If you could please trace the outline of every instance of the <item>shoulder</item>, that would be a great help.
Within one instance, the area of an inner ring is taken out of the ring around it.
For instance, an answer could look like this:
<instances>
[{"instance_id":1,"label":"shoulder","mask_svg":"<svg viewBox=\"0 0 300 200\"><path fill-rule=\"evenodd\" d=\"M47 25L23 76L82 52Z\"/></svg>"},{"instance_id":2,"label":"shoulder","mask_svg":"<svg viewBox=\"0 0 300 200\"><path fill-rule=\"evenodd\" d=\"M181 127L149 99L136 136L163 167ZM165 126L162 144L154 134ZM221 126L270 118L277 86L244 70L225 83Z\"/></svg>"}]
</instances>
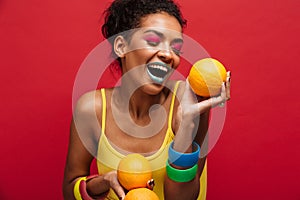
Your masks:
<instances>
[{"instance_id":1,"label":"shoulder","mask_svg":"<svg viewBox=\"0 0 300 200\"><path fill-rule=\"evenodd\" d=\"M75 105L73 112L73 116L78 119L89 119L93 117L93 118L98 116L99 112L101 111L102 103L101 93L100 90L93 90L95 91L91 91L84 94L78 99Z\"/></svg>"},{"instance_id":2,"label":"shoulder","mask_svg":"<svg viewBox=\"0 0 300 200\"><path fill-rule=\"evenodd\" d=\"M99 139L101 129L100 128L99 122L101 115L99 109L101 109L101 95L100 91L96 90L94 91L88 92L84 94L77 100L73 110L73 116L71 130L71 134L75 135L77 136L73 138L78 138L88 151L94 155L96 154L96 150ZM79 143L74 140L70 141L75 145Z\"/></svg>"}]
</instances>

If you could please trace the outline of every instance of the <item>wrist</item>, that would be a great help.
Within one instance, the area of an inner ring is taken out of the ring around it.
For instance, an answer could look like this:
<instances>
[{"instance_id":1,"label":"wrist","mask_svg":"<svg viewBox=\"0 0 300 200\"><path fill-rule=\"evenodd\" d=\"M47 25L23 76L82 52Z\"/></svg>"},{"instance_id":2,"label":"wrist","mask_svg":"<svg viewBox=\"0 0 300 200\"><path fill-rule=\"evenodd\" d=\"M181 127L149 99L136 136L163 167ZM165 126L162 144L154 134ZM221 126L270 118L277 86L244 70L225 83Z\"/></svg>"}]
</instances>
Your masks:
<instances>
[{"instance_id":1,"label":"wrist","mask_svg":"<svg viewBox=\"0 0 300 200\"><path fill-rule=\"evenodd\" d=\"M166 166L166 173L170 180L177 182L188 182L194 179L197 173L198 169L198 163L200 152L200 146L195 142L192 143L191 148L191 153L185 153L179 152L174 149L174 142L171 142L168 153L168 160Z\"/></svg>"},{"instance_id":2,"label":"wrist","mask_svg":"<svg viewBox=\"0 0 300 200\"><path fill-rule=\"evenodd\" d=\"M193 166L189 168L183 169L178 169L170 165L170 164L167 160L166 168L166 172L169 179L175 182L181 182L181 183L185 182L189 182L193 180L196 177L198 169L198 164L196 164Z\"/></svg>"},{"instance_id":3,"label":"wrist","mask_svg":"<svg viewBox=\"0 0 300 200\"><path fill-rule=\"evenodd\" d=\"M176 133L173 146L172 147L177 151L184 153L190 152L192 151L192 147L191 145L193 141L194 137L194 123L192 122L185 123L187 122L182 122L180 125L180 126Z\"/></svg>"},{"instance_id":4,"label":"wrist","mask_svg":"<svg viewBox=\"0 0 300 200\"><path fill-rule=\"evenodd\" d=\"M108 189L103 190L103 185L98 183L102 183L101 179L103 179L102 176L96 175L89 175L91 176L79 177L76 181L73 189L73 193L76 200L91 200L99 197L106 193L108 191L109 187L108 188Z\"/></svg>"},{"instance_id":5,"label":"wrist","mask_svg":"<svg viewBox=\"0 0 300 200\"><path fill-rule=\"evenodd\" d=\"M199 158L200 154L200 147L196 142L192 142L192 144L191 146L189 142L189 151L185 151L183 154L183 151L178 151L178 150L174 148L174 142L171 142L168 152L168 160L171 165L175 167L182 168L191 167L198 163Z\"/></svg>"},{"instance_id":6,"label":"wrist","mask_svg":"<svg viewBox=\"0 0 300 200\"><path fill-rule=\"evenodd\" d=\"M88 181L87 182L87 187L86 185L87 191L92 197L96 198L105 194L109 191L110 185L108 180L104 178L106 176L102 175L100 175Z\"/></svg>"},{"instance_id":7,"label":"wrist","mask_svg":"<svg viewBox=\"0 0 300 200\"><path fill-rule=\"evenodd\" d=\"M92 200L92 199L89 195L86 189L86 184L87 176L83 177L79 177L76 181L73 189L74 198L77 200L84 200L82 199Z\"/></svg>"}]
</instances>

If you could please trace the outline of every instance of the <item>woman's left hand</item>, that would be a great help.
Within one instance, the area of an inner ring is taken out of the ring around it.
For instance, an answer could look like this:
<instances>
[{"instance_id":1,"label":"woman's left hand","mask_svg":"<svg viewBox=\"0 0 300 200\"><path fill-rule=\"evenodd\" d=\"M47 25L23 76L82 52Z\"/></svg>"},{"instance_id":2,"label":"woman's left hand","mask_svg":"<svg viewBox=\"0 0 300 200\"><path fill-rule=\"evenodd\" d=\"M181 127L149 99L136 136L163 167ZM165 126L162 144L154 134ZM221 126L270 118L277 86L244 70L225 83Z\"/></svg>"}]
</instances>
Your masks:
<instances>
[{"instance_id":1,"label":"woman's left hand","mask_svg":"<svg viewBox=\"0 0 300 200\"><path fill-rule=\"evenodd\" d=\"M180 104L182 117L183 119L186 117L189 119L198 116L203 113L207 111L211 108L218 106L224 106L225 102L229 100L230 100L230 86L231 74L229 70L227 73L227 77L226 82L223 82L220 95L218 96L205 98L205 97L196 96L198 98L195 98L195 94L193 92L188 81L188 79L186 79L185 90L181 99Z\"/></svg>"},{"instance_id":2,"label":"woman's left hand","mask_svg":"<svg viewBox=\"0 0 300 200\"><path fill-rule=\"evenodd\" d=\"M178 149L185 149L191 142L195 136L195 131L199 132L195 128L199 126L195 123L199 123L199 121L194 119L197 119L200 115L208 112L212 108L218 106L224 106L225 102L230 99L230 72L228 72L226 81L222 85L220 96L210 97L207 98L205 97L196 96L192 90L187 79L185 83L185 88L182 88L179 93L179 105L176 116L176 121L174 129L176 133L176 137L175 141L174 146L178 147Z\"/></svg>"}]
</instances>

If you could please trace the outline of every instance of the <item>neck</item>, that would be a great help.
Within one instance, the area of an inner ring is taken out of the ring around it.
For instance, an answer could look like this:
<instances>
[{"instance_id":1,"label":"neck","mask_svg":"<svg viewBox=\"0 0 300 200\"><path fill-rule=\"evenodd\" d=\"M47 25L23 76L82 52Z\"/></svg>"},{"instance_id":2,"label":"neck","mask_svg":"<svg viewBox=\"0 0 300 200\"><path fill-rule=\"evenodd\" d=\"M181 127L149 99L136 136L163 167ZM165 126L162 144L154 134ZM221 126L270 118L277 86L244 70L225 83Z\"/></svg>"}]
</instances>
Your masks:
<instances>
[{"instance_id":1,"label":"neck","mask_svg":"<svg viewBox=\"0 0 300 200\"><path fill-rule=\"evenodd\" d=\"M146 93L143 91L143 87L137 88L136 90L132 91L128 90L128 86L126 83L126 86L122 85L116 90L116 94L114 98L114 103L115 101L117 108L118 106L121 110L125 109L129 109L129 112L134 121L138 121L141 119L149 119L149 112L152 106L156 104L162 104L166 100L166 96L164 90L155 95L151 95Z\"/></svg>"}]
</instances>

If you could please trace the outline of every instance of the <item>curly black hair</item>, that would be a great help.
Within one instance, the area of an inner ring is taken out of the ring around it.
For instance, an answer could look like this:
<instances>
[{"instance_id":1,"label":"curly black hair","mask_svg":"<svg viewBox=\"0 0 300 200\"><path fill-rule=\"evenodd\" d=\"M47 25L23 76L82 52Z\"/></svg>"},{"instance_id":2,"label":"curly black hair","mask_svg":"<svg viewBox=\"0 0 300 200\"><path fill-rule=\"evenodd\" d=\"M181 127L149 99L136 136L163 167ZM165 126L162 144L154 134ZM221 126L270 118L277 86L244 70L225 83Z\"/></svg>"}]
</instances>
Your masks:
<instances>
[{"instance_id":1,"label":"curly black hair","mask_svg":"<svg viewBox=\"0 0 300 200\"><path fill-rule=\"evenodd\" d=\"M183 29L186 25L186 21L183 17L181 12L179 8L179 5L172 0L114 0L110 5L104 12L105 17L105 21L102 27L102 33L105 38L110 40L110 43L113 43L114 37L118 34L132 29L139 28L141 19L147 15L161 12L165 12L172 16L173 16L177 19Z\"/></svg>"}]
</instances>

